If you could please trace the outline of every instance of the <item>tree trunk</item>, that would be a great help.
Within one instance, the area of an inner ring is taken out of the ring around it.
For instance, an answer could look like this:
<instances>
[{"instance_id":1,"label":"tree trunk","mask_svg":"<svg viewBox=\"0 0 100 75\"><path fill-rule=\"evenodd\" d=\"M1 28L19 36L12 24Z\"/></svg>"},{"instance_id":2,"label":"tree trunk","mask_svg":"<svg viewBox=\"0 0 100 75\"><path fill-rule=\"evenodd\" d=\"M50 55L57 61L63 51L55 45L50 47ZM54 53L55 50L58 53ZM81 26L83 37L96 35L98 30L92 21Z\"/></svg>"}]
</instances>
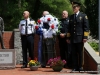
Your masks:
<instances>
[{"instance_id":1,"label":"tree trunk","mask_svg":"<svg viewBox=\"0 0 100 75\"><path fill-rule=\"evenodd\" d=\"M18 0L18 7L21 8L21 0Z\"/></svg>"},{"instance_id":2,"label":"tree trunk","mask_svg":"<svg viewBox=\"0 0 100 75\"><path fill-rule=\"evenodd\" d=\"M33 19L36 19L38 15L38 12L41 2L40 0L36 0L35 2L34 9L32 16L35 18Z\"/></svg>"}]
</instances>

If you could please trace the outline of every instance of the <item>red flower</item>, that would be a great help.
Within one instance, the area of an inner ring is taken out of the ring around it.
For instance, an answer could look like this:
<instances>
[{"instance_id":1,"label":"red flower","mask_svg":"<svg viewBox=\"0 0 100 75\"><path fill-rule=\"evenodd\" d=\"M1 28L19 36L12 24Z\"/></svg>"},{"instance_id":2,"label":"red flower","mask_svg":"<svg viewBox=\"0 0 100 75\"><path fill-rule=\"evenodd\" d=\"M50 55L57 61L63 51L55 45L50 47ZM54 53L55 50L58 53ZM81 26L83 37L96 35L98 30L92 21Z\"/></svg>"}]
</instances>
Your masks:
<instances>
[{"instance_id":1,"label":"red flower","mask_svg":"<svg viewBox=\"0 0 100 75\"><path fill-rule=\"evenodd\" d=\"M35 28L36 30L40 27L36 25Z\"/></svg>"},{"instance_id":2,"label":"red flower","mask_svg":"<svg viewBox=\"0 0 100 75\"><path fill-rule=\"evenodd\" d=\"M41 22L40 18L37 22L40 24Z\"/></svg>"},{"instance_id":3,"label":"red flower","mask_svg":"<svg viewBox=\"0 0 100 75\"><path fill-rule=\"evenodd\" d=\"M53 25L52 23L51 28L54 29L54 24Z\"/></svg>"},{"instance_id":4,"label":"red flower","mask_svg":"<svg viewBox=\"0 0 100 75\"><path fill-rule=\"evenodd\" d=\"M46 20L50 21L52 19L49 18Z\"/></svg>"}]
</instances>

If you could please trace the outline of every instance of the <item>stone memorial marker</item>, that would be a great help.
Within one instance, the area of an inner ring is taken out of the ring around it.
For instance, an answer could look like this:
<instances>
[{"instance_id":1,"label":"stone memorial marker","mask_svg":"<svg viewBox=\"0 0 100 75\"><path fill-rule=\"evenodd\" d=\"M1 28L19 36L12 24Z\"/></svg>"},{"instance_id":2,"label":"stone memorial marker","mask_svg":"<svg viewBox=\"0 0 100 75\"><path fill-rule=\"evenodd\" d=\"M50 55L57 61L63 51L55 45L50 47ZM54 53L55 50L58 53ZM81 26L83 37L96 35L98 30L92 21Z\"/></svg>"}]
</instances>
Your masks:
<instances>
[{"instance_id":1,"label":"stone memorial marker","mask_svg":"<svg viewBox=\"0 0 100 75\"><path fill-rule=\"evenodd\" d=\"M10 69L15 68L16 64L15 54L15 50L13 49L0 49L0 69Z\"/></svg>"}]
</instances>

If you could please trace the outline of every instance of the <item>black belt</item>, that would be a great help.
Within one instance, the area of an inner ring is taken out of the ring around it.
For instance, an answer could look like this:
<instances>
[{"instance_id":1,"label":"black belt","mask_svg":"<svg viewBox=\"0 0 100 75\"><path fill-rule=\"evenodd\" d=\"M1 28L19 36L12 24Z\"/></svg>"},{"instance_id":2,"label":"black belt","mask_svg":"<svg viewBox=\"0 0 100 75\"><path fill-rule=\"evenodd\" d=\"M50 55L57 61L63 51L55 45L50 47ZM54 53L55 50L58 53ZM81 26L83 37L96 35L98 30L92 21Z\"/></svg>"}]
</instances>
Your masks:
<instances>
[{"instance_id":1,"label":"black belt","mask_svg":"<svg viewBox=\"0 0 100 75\"><path fill-rule=\"evenodd\" d=\"M23 34L20 36L30 36L34 34L27 34L23 35Z\"/></svg>"}]
</instances>

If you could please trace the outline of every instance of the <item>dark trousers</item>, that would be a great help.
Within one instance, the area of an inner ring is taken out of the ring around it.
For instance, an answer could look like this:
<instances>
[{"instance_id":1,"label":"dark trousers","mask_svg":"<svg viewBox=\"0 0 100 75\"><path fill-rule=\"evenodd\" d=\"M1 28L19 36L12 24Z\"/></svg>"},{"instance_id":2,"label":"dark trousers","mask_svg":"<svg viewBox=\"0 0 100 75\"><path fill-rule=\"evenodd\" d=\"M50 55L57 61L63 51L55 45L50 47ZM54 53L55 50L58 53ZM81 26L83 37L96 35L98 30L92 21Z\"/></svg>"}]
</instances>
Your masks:
<instances>
[{"instance_id":1,"label":"dark trousers","mask_svg":"<svg viewBox=\"0 0 100 75\"><path fill-rule=\"evenodd\" d=\"M81 68L83 65L83 53L84 49L83 51L84 43L72 43L72 56L73 68Z\"/></svg>"},{"instance_id":2,"label":"dark trousers","mask_svg":"<svg viewBox=\"0 0 100 75\"><path fill-rule=\"evenodd\" d=\"M45 66L46 66L48 60L55 57L55 53L54 44L54 39L52 38L46 38L48 39L43 39L43 59L42 57L43 61L42 59L42 65Z\"/></svg>"},{"instance_id":3,"label":"dark trousers","mask_svg":"<svg viewBox=\"0 0 100 75\"><path fill-rule=\"evenodd\" d=\"M32 61L34 58L34 53L33 55L34 49L34 36L33 35L29 35L27 36L23 35L21 36L22 48L23 60L23 65L28 63L27 60L27 49L29 52L29 56L31 59Z\"/></svg>"},{"instance_id":4,"label":"dark trousers","mask_svg":"<svg viewBox=\"0 0 100 75\"><path fill-rule=\"evenodd\" d=\"M5 46L4 45L2 33L0 35L0 41L2 50L3 49L5 49Z\"/></svg>"},{"instance_id":5,"label":"dark trousers","mask_svg":"<svg viewBox=\"0 0 100 75\"><path fill-rule=\"evenodd\" d=\"M68 48L67 43L65 39L66 38L60 38L59 41L60 53L61 59L63 60L67 60Z\"/></svg>"},{"instance_id":6,"label":"dark trousers","mask_svg":"<svg viewBox=\"0 0 100 75\"><path fill-rule=\"evenodd\" d=\"M58 38L59 40L60 53L61 58L62 60L66 60L67 62L67 66L70 67L72 66L72 62L71 49L71 45L66 42L66 38Z\"/></svg>"}]
</instances>

